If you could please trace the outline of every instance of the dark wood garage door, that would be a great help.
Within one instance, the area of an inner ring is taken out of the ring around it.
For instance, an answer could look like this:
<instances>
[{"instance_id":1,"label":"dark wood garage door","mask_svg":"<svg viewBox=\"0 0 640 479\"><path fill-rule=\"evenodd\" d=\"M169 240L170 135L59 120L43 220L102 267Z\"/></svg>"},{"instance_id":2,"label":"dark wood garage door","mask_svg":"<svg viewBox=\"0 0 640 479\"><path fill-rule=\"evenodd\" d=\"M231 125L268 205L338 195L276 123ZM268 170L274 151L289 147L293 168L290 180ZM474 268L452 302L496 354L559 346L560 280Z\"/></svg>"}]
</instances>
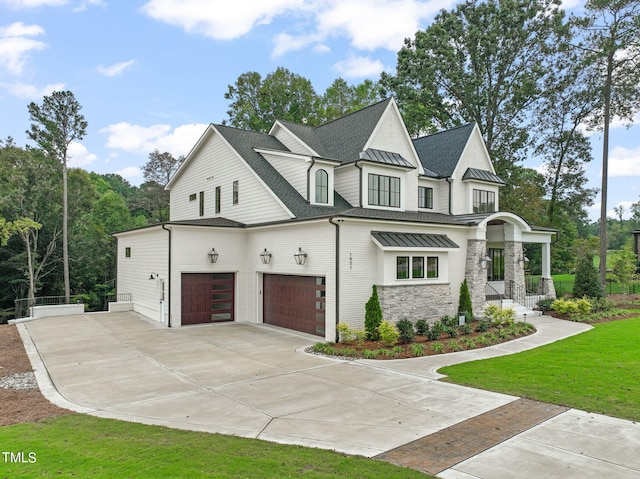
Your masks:
<instances>
[{"instance_id":1,"label":"dark wood garage door","mask_svg":"<svg viewBox=\"0 0 640 479\"><path fill-rule=\"evenodd\" d=\"M263 311L265 323L287 328L324 337L325 333L325 277L318 277L283 275L274 275L264 274L263 279Z\"/></svg>"},{"instance_id":2,"label":"dark wood garage door","mask_svg":"<svg viewBox=\"0 0 640 479\"><path fill-rule=\"evenodd\" d=\"M205 323L228 321L234 321L234 273L182 273L182 325L200 324Z\"/></svg>"}]
</instances>

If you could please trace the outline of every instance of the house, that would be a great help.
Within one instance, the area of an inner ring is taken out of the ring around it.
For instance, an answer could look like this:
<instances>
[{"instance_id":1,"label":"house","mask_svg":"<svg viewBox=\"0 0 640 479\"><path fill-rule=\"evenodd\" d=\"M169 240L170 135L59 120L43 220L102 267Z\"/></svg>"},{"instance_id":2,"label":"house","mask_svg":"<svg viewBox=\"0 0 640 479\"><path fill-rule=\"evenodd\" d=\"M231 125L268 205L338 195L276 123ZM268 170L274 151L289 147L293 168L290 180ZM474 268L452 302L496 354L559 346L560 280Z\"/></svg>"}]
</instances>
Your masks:
<instances>
[{"instance_id":1,"label":"house","mask_svg":"<svg viewBox=\"0 0 640 479\"><path fill-rule=\"evenodd\" d=\"M523 243L542 248L542 292L554 295L550 272L550 247L553 231L532 227L513 213L499 212L498 189L505 183L497 176L476 123L412 140L407 132L394 98L390 98L316 128L277 120L268 134L210 124L166 187L170 192L170 220L165 223L117 233L117 293L130 293L134 311L172 327L223 321L235 321L271 324L335 340L338 322L363 329L365 304L376 284L385 319L393 322L403 318L434 320L457 312L459 286L467 279L475 312L480 312L491 289L508 295L525 286Z\"/></svg>"}]
</instances>

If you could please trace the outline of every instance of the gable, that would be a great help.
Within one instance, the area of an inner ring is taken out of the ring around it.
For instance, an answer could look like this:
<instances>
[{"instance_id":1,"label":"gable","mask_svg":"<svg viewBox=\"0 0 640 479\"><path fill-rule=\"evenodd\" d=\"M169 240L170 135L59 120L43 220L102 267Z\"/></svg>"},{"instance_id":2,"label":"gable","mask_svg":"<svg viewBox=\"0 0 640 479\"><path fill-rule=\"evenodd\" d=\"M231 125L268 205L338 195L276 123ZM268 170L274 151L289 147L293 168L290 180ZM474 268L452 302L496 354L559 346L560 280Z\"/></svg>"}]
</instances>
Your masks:
<instances>
[{"instance_id":1,"label":"gable","mask_svg":"<svg viewBox=\"0 0 640 479\"><path fill-rule=\"evenodd\" d=\"M430 172L429 176L434 176L442 178L447 178L452 176L465 149L468 141L475 127L475 123L471 123L460 127L444 131L418 138L413 140L413 144L424 169L425 173Z\"/></svg>"},{"instance_id":2,"label":"gable","mask_svg":"<svg viewBox=\"0 0 640 479\"><path fill-rule=\"evenodd\" d=\"M471 173L468 169L476 170L475 179L481 179L479 171L484 171L482 175L488 178L496 179L499 181L491 181L503 184L505 183L495 175L495 170L479 129L475 123L472 129L461 153L459 160L451 175L458 178L463 179L466 174L468 178Z\"/></svg>"}]
</instances>

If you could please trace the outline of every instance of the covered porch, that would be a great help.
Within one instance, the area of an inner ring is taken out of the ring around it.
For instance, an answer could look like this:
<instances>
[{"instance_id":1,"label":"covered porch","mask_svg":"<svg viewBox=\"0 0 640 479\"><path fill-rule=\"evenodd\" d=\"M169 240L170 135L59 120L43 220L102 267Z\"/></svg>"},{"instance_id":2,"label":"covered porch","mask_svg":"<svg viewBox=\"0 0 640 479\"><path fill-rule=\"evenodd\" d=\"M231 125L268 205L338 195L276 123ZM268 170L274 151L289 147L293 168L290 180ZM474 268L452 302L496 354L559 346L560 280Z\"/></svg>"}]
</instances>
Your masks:
<instances>
[{"instance_id":1,"label":"covered porch","mask_svg":"<svg viewBox=\"0 0 640 479\"><path fill-rule=\"evenodd\" d=\"M531 227L522 218L510 213L494 213L479 221L475 237L468 240L467 264L465 274L472 298L474 311L482 311L486 302L511 300L515 304L531 309L535 308L539 300L548 297L555 298L555 290L551 274L551 240L556 231L546 228ZM533 282L527 274L529 260L525 251L525 244L530 249L539 249L540 273Z\"/></svg>"}]
</instances>

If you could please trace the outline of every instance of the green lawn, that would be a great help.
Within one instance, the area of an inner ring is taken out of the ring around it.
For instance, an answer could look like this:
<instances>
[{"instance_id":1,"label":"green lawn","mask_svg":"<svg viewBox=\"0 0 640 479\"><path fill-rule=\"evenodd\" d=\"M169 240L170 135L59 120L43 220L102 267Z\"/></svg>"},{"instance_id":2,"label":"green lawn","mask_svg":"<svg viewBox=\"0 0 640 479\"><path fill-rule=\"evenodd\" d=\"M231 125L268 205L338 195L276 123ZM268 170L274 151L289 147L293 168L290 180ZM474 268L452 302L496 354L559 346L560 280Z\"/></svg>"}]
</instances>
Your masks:
<instances>
[{"instance_id":1,"label":"green lawn","mask_svg":"<svg viewBox=\"0 0 640 479\"><path fill-rule=\"evenodd\" d=\"M442 368L440 372L448 376L448 381L480 388L576 408L583 410L640 422L640 317L595 325L594 329L582 334L522 353Z\"/></svg>"},{"instance_id":2,"label":"green lawn","mask_svg":"<svg viewBox=\"0 0 640 479\"><path fill-rule=\"evenodd\" d=\"M0 477L23 478L77 477L82 478L198 478L203 477L228 478L284 478L288 477L323 478L424 478L429 477L418 472L371 459L348 456L324 450L284 445L262 441L214 434L192 432L93 417L85 414L63 416L37 423L17 424L0 428L0 444L5 452L23 453L23 462L9 461L10 456L0 456Z\"/></svg>"}]
</instances>

